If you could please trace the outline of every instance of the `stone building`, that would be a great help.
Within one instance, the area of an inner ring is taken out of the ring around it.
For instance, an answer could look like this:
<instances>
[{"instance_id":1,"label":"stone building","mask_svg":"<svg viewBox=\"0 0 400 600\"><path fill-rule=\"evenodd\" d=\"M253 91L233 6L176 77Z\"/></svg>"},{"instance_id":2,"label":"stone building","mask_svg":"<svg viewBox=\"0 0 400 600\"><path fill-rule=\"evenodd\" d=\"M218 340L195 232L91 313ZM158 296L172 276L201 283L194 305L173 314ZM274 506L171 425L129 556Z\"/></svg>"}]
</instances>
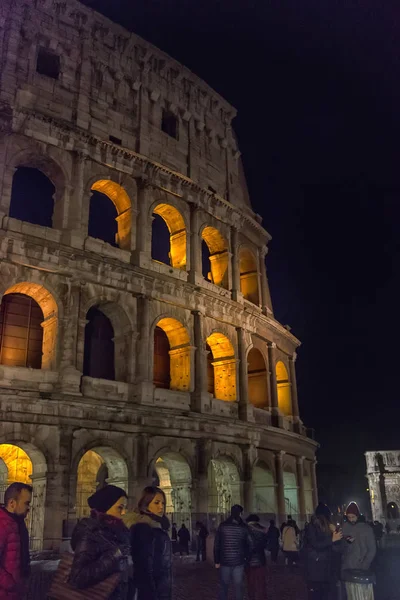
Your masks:
<instances>
[{"instance_id":1,"label":"stone building","mask_svg":"<svg viewBox=\"0 0 400 600\"><path fill-rule=\"evenodd\" d=\"M87 513L86 497L107 481L125 487L133 504L144 485L155 481L166 490L169 514L179 522L201 517L216 526L233 502L242 502L246 509L281 518L290 511L302 521L316 503L315 442L308 437L299 415L295 370L297 339L274 318L265 266L269 235L250 206L238 144L231 125L236 110L190 71L142 39L74 0L2 0L0 7L0 290L1 294L0 331L0 492L13 480L33 481L34 497L30 525L33 548L55 548L77 520Z\"/></svg>"},{"instance_id":2,"label":"stone building","mask_svg":"<svg viewBox=\"0 0 400 600\"><path fill-rule=\"evenodd\" d=\"M400 450L395 451L369 451L365 453L366 459L368 484L370 497L373 520L377 520L383 523L388 522L392 529L396 528L400 523L400 516L399 512L400 502Z\"/></svg>"}]
</instances>

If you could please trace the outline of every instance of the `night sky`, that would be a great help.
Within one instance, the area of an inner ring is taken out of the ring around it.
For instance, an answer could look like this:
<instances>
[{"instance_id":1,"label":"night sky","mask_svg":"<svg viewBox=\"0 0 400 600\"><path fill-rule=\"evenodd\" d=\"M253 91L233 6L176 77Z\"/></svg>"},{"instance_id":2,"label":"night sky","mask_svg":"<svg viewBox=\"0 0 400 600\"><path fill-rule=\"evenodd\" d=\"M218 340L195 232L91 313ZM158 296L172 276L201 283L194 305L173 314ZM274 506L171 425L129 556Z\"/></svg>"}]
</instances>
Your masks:
<instances>
[{"instance_id":1,"label":"night sky","mask_svg":"<svg viewBox=\"0 0 400 600\"><path fill-rule=\"evenodd\" d=\"M300 0L270 2L250 0L148 0L144 3L130 0L86 0L88 4L155 44L194 71L239 110L234 125L241 147L252 203L273 238L267 262L275 316L302 340L297 366L301 414L307 426L315 428L321 447L318 455L321 492L329 502L355 498L366 501L363 452L368 449L400 449L399 330L400 217L398 172L400 116L399 12L391 1L349 0L342 2Z\"/></svg>"}]
</instances>

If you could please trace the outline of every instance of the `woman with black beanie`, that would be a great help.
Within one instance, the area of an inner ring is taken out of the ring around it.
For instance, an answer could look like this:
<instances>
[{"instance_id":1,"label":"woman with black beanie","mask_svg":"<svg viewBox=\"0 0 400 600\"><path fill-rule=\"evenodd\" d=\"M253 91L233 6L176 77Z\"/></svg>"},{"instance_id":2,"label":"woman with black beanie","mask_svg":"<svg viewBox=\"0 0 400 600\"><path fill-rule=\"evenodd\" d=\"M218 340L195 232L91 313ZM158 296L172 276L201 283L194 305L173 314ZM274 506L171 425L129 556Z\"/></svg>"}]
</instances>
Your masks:
<instances>
[{"instance_id":1,"label":"woman with black beanie","mask_svg":"<svg viewBox=\"0 0 400 600\"><path fill-rule=\"evenodd\" d=\"M137 510L124 518L124 522L130 529L131 546L134 569L134 581L138 592L137 600L171 600L172 586L172 552L170 538L168 534L169 520L165 515L166 501L165 494L159 487L150 486L145 488L139 501Z\"/></svg>"},{"instance_id":2,"label":"woman with black beanie","mask_svg":"<svg viewBox=\"0 0 400 600\"><path fill-rule=\"evenodd\" d=\"M341 530L337 530L331 522L331 513L328 507L320 502L305 532L303 552L305 563L306 576L309 600L333 600L336 596L336 584L338 576L338 571L336 567L337 559L336 561L337 553L341 551L341 542L343 535Z\"/></svg>"},{"instance_id":3,"label":"woman with black beanie","mask_svg":"<svg viewBox=\"0 0 400 600\"><path fill-rule=\"evenodd\" d=\"M72 534L71 545L74 552L74 559L68 584L78 589L83 589L91 587L107 578L114 573L121 573L119 582L109 600L128 600L129 590L129 565L130 555L129 532L122 520L127 508L127 495L123 489L109 484L88 498L88 503L91 510L90 518L85 518L79 521Z\"/></svg>"}]
</instances>

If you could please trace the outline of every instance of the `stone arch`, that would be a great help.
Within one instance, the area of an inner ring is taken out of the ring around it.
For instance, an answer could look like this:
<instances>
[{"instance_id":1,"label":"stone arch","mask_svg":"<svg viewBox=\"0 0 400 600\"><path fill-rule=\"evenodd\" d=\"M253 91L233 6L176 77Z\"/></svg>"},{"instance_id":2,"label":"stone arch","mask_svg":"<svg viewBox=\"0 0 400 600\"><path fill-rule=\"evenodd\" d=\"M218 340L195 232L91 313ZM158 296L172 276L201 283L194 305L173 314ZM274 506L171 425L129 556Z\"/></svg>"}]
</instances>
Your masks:
<instances>
[{"instance_id":1,"label":"stone arch","mask_svg":"<svg viewBox=\"0 0 400 600\"><path fill-rule=\"evenodd\" d=\"M285 501L285 509L287 514L291 514L295 519L299 512L297 477L295 468L291 464L287 462L283 466L284 491Z\"/></svg>"},{"instance_id":2,"label":"stone arch","mask_svg":"<svg viewBox=\"0 0 400 600\"><path fill-rule=\"evenodd\" d=\"M213 331L206 340L206 343L210 349L213 360L212 364L214 371L214 393L216 398L220 400L231 401L235 401L237 397L236 368L236 364L235 351L232 343L228 337L219 331Z\"/></svg>"},{"instance_id":3,"label":"stone arch","mask_svg":"<svg viewBox=\"0 0 400 600\"><path fill-rule=\"evenodd\" d=\"M239 250L239 262L240 284L240 290L244 298L250 302L258 306L260 305L259 280L258 267L258 263L254 252L245 246L241 246Z\"/></svg>"},{"instance_id":4,"label":"stone arch","mask_svg":"<svg viewBox=\"0 0 400 600\"><path fill-rule=\"evenodd\" d=\"M254 346L249 349L247 356L248 374L248 394L249 402L258 408L265 408L269 406L268 393L268 377L267 364L261 351Z\"/></svg>"},{"instance_id":5,"label":"stone arch","mask_svg":"<svg viewBox=\"0 0 400 600\"><path fill-rule=\"evenodd\" d=\"M228 242L218 229L209 225L204 225L200 231L201 237L206 246L208 253L208 258L210 266L210 270L209 274L204 272L204 253L203 256L203 275L213 283L226 289L230 288L229 280L230 260L229 247Z\"/></svg>"},{"instance_id":6,"label":"stone arch","mask_svg":"<svg viewBox=\"0 0 400 600\"><path fill-rule=\"evenodd\" d=\"M258 513L268 516L271 518L276 515L277 510L276 484L273 470L269 464L263 460L257 459L254 464L252 471L253 497L253 510Z\"/></svg>"},{"instance_id":7,"label":"stone arch","mask_svg":"<svg viewBox=\"0 0 400 600\"><path fill-rule=\"evenodd\" d=\"M157 328L161 329L164 333L168 340L169 350L165 346L162 350L164 354L168 351L168 356L169 360L163 362L163 368L169 364L170 376L170 381L169 388L172 390L189 391L191 384L191 361L192 356L188 329L181 322L174 318L169 316L160 316L155 322L152 328L154 342L156 342ZM156 383L160 378L158 371L158 362L162 359L154 353L158 350L155 345L153 355L153 379ZM165 380L165 372L162 379Z\"/></svg>"},{"instance_id":8,"label":"stone arch","mask_svg":"<svg viewBox=\"0 0 400 600\"><path fill-rule=\"evenodd\" d=\"M97 192L107 197L115 207L117 214L116 220L117 224L117 230L115 242L121 249L131 251L132 217L132 202L127 192L122 186L111 179L98 179L91 184L90 191ZM95 203L96 198L92 199ZM90 221L88 226L90 230ZM94 205L92 210L95 210Z\"/></svg>"},{"instance_id":9,"label":"stone arch","mask_svg":"<svg viewBox=\"0 0 400 600\"><path fill-rule=\"evenodd\" d=\"M183 215L173 204L156 201L151 208L151 213L160 216L167 226L169 233L169 241L170 245L169 250L169 255L170 265L174 268L186 270L187 262L187 227Z\"/></svg>"},{"instance_id":10,"label":"stone arch","mask_svg":"<svg viewBox=\"0 0 400 600\"><path fill-rule=\"evenodd\" d=\"M122 488L128 495L129 480L128 467L126 461L117 450L110 446L106 445L94 445L82 453L76 468L76 502L75 506L76 516L78 519L90 515L90 509L87 503L88 497L109 483Z\"/></svg>"},{"instance_id":11,"label":"stone arch","mask_svg":"<svg viewBox=\"0 0 400 600\"><path fill-rule=\"evenodd\" d=\"M53 294L43 285L39 283L23 281L13 284L4 291L2 295L15 294L19 294L32 298L38 305L42 311L44 320L41 324L43 329L42 348L42 359L41 368L47 370L55 370L57 362L57 339L59 315L58 305Z\"/></svg>"},{"instance_id":12,"label":"stone arch","mask_svg":"<svg viewBox=\"0 0 400 600\"><path fill-rule=\"evenodd\" d=\"M276 378L277 382L278 402L278 407L281 412L284 416L290 416L292 413L291 384L290 384L288 372L287 368L283 361L278 361L276 364Z\"/></svg>"},{"instance_id":13,"label":"stone arch","mask_svg":"<svg viewBox=\"0 0 400 600\"><path fill-rule=\"evenodd\" d=\"M22 441L17 441L10 443L6 443L0 444L0 458L3 464L3 479L5 479L4 464L7 470L7 480L0 484L0 504L4 499L4 493L7 487L12 483L17 481L32 485L33 489L31 508L27 518L27 525L30 535L30 548L33 550L41 550L43 546L47 477L47 463L44 454L34 444Z\"/></svg>"},{"instance_id":14,"label":"stone arch","mask_svg":"<svg viewBox=\"0 0 400 600\"><path fill-rule=\"evenodd\" d=\"M208 466L208 512L212 515L227 515L232 505L241 503L240 476L240 472L232 456L220 455L211 459Z\"/></svg>"},{"instance_id":15,"label":"stone arch","mask_svg":"<svg viewBox=\"0 0 400 600\"><path fill-rule=\"evenodd\" d=\"M179 524L185 523L190 525L191 513L192 506L191 501L192 474L190 464L184 455L180 452L174 452L166 449L157 453L155 460L152 463L153 469L151 474L155 485L161 487L166 495L166 511L171 520L175 521Z\"/></svg>"}]
</instances>

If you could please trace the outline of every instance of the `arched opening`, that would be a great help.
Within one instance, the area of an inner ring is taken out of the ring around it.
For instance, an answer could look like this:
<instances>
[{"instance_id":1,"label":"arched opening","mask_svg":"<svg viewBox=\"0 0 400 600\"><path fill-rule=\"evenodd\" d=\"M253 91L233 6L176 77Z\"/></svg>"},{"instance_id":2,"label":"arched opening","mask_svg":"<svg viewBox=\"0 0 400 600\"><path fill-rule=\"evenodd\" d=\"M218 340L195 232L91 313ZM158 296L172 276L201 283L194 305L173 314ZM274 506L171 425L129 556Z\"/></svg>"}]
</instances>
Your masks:
<instances>
[{"instance_id":1,"label":"arched opening","mask_svg":"<svg viewBox=\"0 0 400 600\"><path fill-rule=\"evenodd\" d=\"M40 307L34 299L24 294L8 294L2 298L0 310L0 364L10 366L24 367L36 369L41 369L42 363L42 354L43 332L42 324L44 320L43 313Z\"/></svg>"},{"instance_id":2,"label":"arched opening","mask_svg":"<svg viewBox=\"0 0 400 600\"><path fill-rule=\"evenodd\" d=\"M202 256L203 274L205 278L213 283L226 289L229 289L229 266L228 245L226 240L216 228L207 226L202 230L202 239L205 243L208 251L208 256L204 249L204 243L202 246ZM208 267L209 262L209 271L205 272Z\"/></svg>"},{"instance_id":3,"label":"arched opening","mask_svg":"<svg viewBox=\"0 0 400 600\"><path fill-rule=\"evenodd\" d=\"M4 494L8 486L15 482L20 482L32 485L33 489L31 508L26 520L27 525L30 536L30 549L37 551L42 549L43 545L44 521L44 516L46 497L46 477L47 467L45 459L42 453L30 444L24 444L19 445L7 444L0 444L0 505L4 500Z\"/></svg>"},{"instance_id":4,"label":"arched opening","mask_svg":"<svg viewBox=\"0 0 400 600\"><path fill-rule=\"evenodd\" d=\"M234 349L229 339L223 333L215 332L206 339L207 346L210 350L212 357L211 367L213 367L214 389L214 395L216 399L227 401L235 401L237 393L236 390L236 362ZM209 378L211 378L211 371L209 366ZM210 353L207 360L210 361ZM208 388L211 389L210 383Z\"/></svg>"},{"instance_id":5,"label":"arched opening","mask_svg":"<svg viewBox=\"0 0 400 600\"><path fill-rule=\"evenodd\" d=\"M207 392L213 396L215 396L214 374L213 357L211 349L208 343L206 344L207 358Z\"/></svg>"},{"instance_id":6,"label":"arched opening","mask_svg":"<svg viewBox=\"0 0 400 600\"><path fill-rule=\"evenodd\" d=\"M56 302L48 290L38 283L21 282L10 287L5 293L2 299L0 311L0 341L1 347L0 364L39 369L54 369L56 362L57 332L58 326L58 312Z\"/></svg>"},{"instance_id":7,"label":"arched opening","mask_svg":"<svg viewBox=\"0 0 400 600\"><path fill-rule=\"evenodd\" d=\"M94 183L91 188L92 194L90 201L89 211L88 232L89 236L100 239L112 245L117 246L125 250L131 250L131 202L129 197L125 190L118 184L110 180L99 180Z\"/></svg>"},{"instance_id":8,"label":"arched opening","mask_svg":"<svg viewBox=\"0 0 400 600\"><path fill-rule=\"evenodd\" d=\"M190 468L185 458L178 453L170 452L165 452L155 461L153 477L155 485L159 485L166 495L166 512L171 522L176 522L179 526L184 522L190 529L191 521L191 490L192 480Z\"/></svg>"},{"instance_id":9,"label":"arched opening","mask_svg":"<svg viewBox=\"0 0 400 600\"><path fill-rule=\"evenodd\" d=\"M165 317L160 320L154 330L154 356L153 381L155 386L172 390L189 391L190 387L191 350L189 336L187 329L177 320L169 317Z\"/></svg>"},{"instance_id":10,"label":"arched opening","mask_svg":"<svg viewBox=\"0 0 400 600\"><path fill-rule=\"evenodd\" d=\"M208 468L208 512L212 515L228 515L232 505L241 503L240 484L240 476L237 468L233 460L228 457L219 457L210 461Z\"/></svg>"},{"instance_id":11,"label":"arched opening","mask_svg":"<svg viewBox=\"0 0 400 600\"><path fill-rule=\"evenodd\" d=\"M253 468L252 474L253 492L253 506L252 510L260 514L265 515L265 518L271 518L275 517L277 510L276 488L273 474L268 465L261 461L257 461Z\"/></svg>"},{"instance_id":12,"label":"arched opening","mask_svg":"<svg viewBox=\"0 0 400 600\"><path fill-rule=\"evenodd\" d=\"M260 303L259 290L258 273L257 262L253 253L248 248L241 248L239 255L240 287L243 297L247 300L258 306Z\"/></svg>"},{"instance_id":13,"label":"arched opening","mask_svg":"<svg viewBox=\"0 0 400 600\"><path fill-rule=\"evenodd\" d=\"M76 504L76 516L79 519L90 515L90 509L87 503L88 498L98 490L109 484L120 487L128 493L128 471L127 466L124 460L117 451L109 447L106 446L102 447L97 447L89 450L84 454L79 462L77 473Z\"/></svg>"},{"instance_id":14,"label":"arched opening","mask_svg":"<svg viewBox=\"0 0 400 600\"><path fill-rule=\"evenodd\" d=\"M98 307L92 306L88 312L86 317L87 321L85 328L84 355L83 374L93 378L99 378L109 380L115 380L115 359L114 336L114 330L110 320Z\"/></svg>"},{"instance_id":15,"label":"arched opening","mask_svg":"<svg viewBox=\"0 0 400 600\"><path fill-rule=\"evenodd\" d=\"M389 502L387 506L387 518L392 520L395 519L399 519L399 510L398 505L394 502Z\"/></svg>"},{"instance_id":16,"label":"arched opening","mask_svg":"<svg viewBox=\"0 0 400 600\"><path fill-rule=\"evenodd\" d=\"M16 169L13 179L9 212L10 217L33 224L51 228L53 219L55 187L48 177L39 169L21 166Z\"/></svg>"},{"instance_id":17,"label":"arched opening","mask_svg":"<svg viewBox=\"0 0 400 600\"><path fill-rule=\"evenodd\" d=\"M305 461L303 467L304 487L305 503L306 515L311 516L314 511L313 498L313 494L312 481L309 462Z\"/></svg>"},{"instance_id":18,"label":"arched opening","mask_svg":"<svg viewBox=\"0 0 400 600\"><path fill-rule=\"evenodd\" d=\"M286 514L291 514L295 519L298 514L298 498L297 479L295 473L291 469L289 465L284 466L284 486L285 506Z\"/></svg>"},{"instance_id":19,"label":"arched opening","mask_svg":"<svg viewBox=\"0 0 400 600\"><path fill-rule=\"evenodd\" d=\"M282 361L278 361L276 365L277 393L278 391L278 407L282 414L289 417L292 413L291 390L291 385L289 381L288 371L285 365Z\"/></svg>"},{"instance_id":20,"label":"arched opening","mask_svg":"<svg viewBox=\"0 0 400 600\"><path fill-rule=\"evenodd\" d=\"M187 261L186 252L187 237L185 223L181 213L174 207L168 204L162 203L157 205L153 212L152 233L152 258L162 263L170 265L174 268L185 270Z\"/></svg>"},{"instance_id":21,"label":"arched opening","mask_svg":"<svg viewBox=\"0 0 400 600\"><path fill-rule=\"evenodd\" d=\"M258 349L253 347L250 350L248 354L248 394L249 400L256 408L264 408L268 406L268 379L266 365L262 354Z\"/></svg>"}]
</instances>

